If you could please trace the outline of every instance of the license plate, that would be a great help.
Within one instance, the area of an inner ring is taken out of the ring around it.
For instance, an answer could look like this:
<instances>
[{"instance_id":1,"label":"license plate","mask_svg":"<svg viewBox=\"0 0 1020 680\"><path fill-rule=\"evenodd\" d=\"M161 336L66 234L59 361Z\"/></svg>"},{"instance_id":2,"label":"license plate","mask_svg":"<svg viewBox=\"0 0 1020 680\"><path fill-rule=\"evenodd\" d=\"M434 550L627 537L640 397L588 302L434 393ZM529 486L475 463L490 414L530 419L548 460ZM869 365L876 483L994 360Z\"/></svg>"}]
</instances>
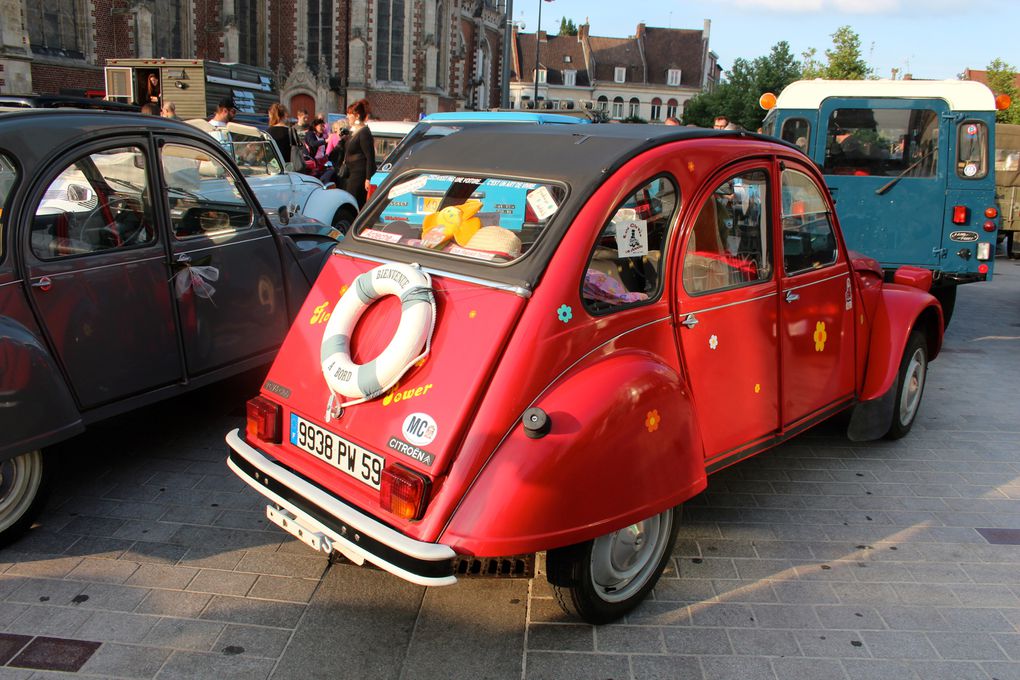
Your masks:
<instances>
[{"instance_id":1,"label":"license plate","mask_svg":"<svg viewBox=\"0 0 1020 680\"><path fill-rule=\"evenodd\" d=\"M296 447L315 456L374 489L379 489L381 473L384 467L384 458L353 444L334 434L292 413L290 423L290 443Z\"/></svg>"},{"instance_id":2,"label":"license plate","mask_svg":"<svg viewBox=\"0 0 1020 680\"><path fill-rule=\"evenodd\" d=\"M420 197L419 213L431 213L436 212L439 208L443 197Z\"/></svg>"}]
</instances>

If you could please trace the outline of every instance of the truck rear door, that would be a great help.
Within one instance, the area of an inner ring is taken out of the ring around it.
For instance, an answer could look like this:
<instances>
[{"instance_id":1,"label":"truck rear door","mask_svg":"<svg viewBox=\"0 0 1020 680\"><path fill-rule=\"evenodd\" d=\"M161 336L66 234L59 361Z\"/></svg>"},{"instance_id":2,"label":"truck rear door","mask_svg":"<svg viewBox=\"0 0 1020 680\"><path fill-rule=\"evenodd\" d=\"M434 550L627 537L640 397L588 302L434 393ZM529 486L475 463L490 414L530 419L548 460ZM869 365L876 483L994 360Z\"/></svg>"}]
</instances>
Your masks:
<instances>
[{"instance_id":1,"label":"truck rear door","mask_svg":"<svg viewBox=\"0 0 1020 680\"><path fill-rule=\"evenodd\" d=\"M876 258L887 270L905 264L940 270L944 253L943 235L945 196L948 168L948 139L952 132L946 103L937 99L911 100L868 98L829 98L822 102L819 122L814 133L813 156L821 167L836 203L836 208L848 247Z\"/></svg>"}]
</instances>

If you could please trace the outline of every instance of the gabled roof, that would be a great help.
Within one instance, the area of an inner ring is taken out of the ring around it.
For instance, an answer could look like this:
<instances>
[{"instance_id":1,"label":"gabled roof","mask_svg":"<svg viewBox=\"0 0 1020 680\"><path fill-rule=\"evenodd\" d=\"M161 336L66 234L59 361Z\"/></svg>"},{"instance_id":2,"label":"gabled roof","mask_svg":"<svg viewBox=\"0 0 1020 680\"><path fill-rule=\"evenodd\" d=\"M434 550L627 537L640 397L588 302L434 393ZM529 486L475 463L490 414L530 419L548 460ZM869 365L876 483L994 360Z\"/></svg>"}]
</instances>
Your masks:
<instances>
[{"instance_id":1,"label":"gabled roof","mask_svg":"<svg viewBox=\"0 0 1020 680\"><path fill-rule=\"evenodd\" d=\"M681 69L681 85L687 87L700 88L703 81L702 75L703 65L703 30L670 29L647 27L644 33L644 44L645 56L648 66L648 83L666 85L669 69Z\"/></svg>"},{"instance_id":2,"label":"gabled roof","mask_svg":"<svg viewBox=\"0 0 1020 680\"><path fill-rule=\"evenodd\" d=\"M590 36L589 41L592 52L592 58L595 63L594 76L596 80L606 82L613 82L615 78L615 67L627 67L626 82L642 82L644 78L644 65L642 60L640 47L636 38L614 38L595 36Z\"/></svg>"},{"instance_id":3,"label":"gabled roof","mask_svg":"<svg viewBox=\"0 0 1020 680\"><path fill-rule=\"evenodd\" d=\"M590 86L590 81L582 46L576 36L556 36L549 36L541 43L539 56L542 66L547 70L547 83L553 85L563 85L562 71L567 70L576 70L575 85L580 86ZM516 78L521 81L532 82L536 49L534 33L517 33L517 50L520 63L520 72ZM565 62L565 57L570 57L570 63Z\"/></svg>"}]
</instances>

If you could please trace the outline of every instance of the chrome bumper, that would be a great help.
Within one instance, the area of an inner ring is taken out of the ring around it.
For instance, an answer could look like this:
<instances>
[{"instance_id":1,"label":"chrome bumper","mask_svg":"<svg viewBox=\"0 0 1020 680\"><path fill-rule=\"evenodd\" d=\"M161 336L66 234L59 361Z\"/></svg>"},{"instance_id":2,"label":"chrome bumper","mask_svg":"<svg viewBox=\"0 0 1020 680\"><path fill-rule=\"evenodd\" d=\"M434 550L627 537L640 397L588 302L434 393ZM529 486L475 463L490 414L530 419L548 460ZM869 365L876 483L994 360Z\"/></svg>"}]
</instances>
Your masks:
<instances>
[{"instance_id":1,"label":"chrome bumper","mask_svg":"<svg viewBox=\"0 0 1020 680\"><path fill-rule=\"evenodd\" d=\"M424 586L453 585L457 580L454 574L455 551L448 546L414 540L376 520L280 465L244 441L236 428L227 434L226 441L231 450L227 462L233 472L273 503L289 512L300 524L327 537L330 551L335 549L357 563L367 561L407 581Z\"/></svg>"}]
</instances>

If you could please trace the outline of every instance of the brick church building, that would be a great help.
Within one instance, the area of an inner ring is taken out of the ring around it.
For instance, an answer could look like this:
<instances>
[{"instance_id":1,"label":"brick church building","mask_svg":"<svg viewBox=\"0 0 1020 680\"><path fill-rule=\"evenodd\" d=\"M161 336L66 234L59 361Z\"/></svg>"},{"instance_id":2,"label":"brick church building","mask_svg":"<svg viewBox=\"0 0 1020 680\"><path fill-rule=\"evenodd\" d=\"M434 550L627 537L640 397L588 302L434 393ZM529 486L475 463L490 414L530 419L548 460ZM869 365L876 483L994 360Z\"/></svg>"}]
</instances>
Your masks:
<instances>
[{"instance_id":1,"label":"brick church building","mask_svg":"<svg viewBox=\"0 0 1020 680\"><path fill-rule=\"evenodd\" d=\"M14 94L103 91L105 60L113 58L190 58L251 64L273 70L281 100L292 110L338 111L354 100L366 96L379 119L416 119L420 113L499 106L503 31L506 20L503 0L0 0L0 94Z\"/></svg>"}]
</instances>

